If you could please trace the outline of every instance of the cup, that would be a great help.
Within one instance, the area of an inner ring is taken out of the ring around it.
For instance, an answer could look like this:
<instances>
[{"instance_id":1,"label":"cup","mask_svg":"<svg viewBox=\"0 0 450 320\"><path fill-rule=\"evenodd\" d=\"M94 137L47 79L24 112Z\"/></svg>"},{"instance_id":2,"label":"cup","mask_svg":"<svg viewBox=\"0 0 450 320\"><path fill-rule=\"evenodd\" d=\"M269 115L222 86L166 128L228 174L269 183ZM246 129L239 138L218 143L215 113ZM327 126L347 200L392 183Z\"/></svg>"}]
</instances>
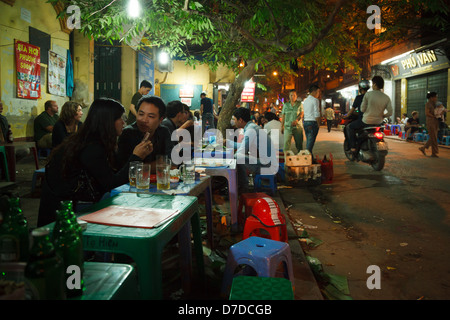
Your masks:
<instances>
[{"instance_id":1,"label":"cup","mask_svg":"<svg viewBox=\"0 0 450 320\"><path fill-rule=\"evenodd\" d=\"M138 165L137 163L136 176L136 188L138 192L147 192L149 191L150 183L150 173L151 165L149 164L143 163L139 163Z\"/></svg>"},{"instance_id":2,"label":"cup","mask_svg":"<svg viewBox=\"0 0 450 320\"><path fill-rule=\"evenodd\" d=\"M170 172L170 182L173 183L178 183L180 178L180 173L179 169L171 169Z\"/></svg>"},{"instance_id":3,"label":"cup","mask_svg":"<svg viewBox=\"0 0 450 320\"><path fill-rule=\"evenodd\" d=\"M195 182L195 165L193 162L189 162L181 165L180 168L181 176L185 184L194 184Z\"/></svg>"},{"instance_id":4,"label":"cup","mask_svg":"<svg viewBox=\"0 0 450 320\"><path fill-rule=\"evenodd\" d=\"M130 189L132 189L136 188L136 177L137 165L142 162L138 161L131 161L129 165L129 179Z\"/></svg>"},{"instance_id":5,"label":"cup","mask_svg":"<svg viewBox=\"0 0 450 320\"><path fill-rule=\"evenodd\" d=\"M170 165L166 163L160 163L156 165L156 169L157 187L158 190L166 190L170 189Z\"/></svg>"}]
</instances>

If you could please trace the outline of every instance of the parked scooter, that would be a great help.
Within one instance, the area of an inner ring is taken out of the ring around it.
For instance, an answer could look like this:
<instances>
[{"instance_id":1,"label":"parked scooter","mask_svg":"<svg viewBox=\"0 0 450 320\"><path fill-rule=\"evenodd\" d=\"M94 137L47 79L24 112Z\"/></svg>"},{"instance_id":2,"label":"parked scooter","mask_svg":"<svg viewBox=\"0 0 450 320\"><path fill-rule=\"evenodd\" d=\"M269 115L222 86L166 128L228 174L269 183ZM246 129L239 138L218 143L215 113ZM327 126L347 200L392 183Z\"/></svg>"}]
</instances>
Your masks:
<instances>
[{"instance_id":1,"label":"parked scooter","mask_svg":"<svg viewBox=\"0 0 450 320\"><path fill-rule=\"evenodd\" d=\"M385 158L388 152L388 148L387 144L384 140L384 134L381 130L381 126L375 126L363 128L356 131L356 151L352 152L350 149L348 135L348 123L344 128L344 133L345 137L344 144L344 151L347 158L351 161L360 161L368 163L372 166L374 170L378 171L382 170L385 164Z\"/></svg>"}]
</instances>

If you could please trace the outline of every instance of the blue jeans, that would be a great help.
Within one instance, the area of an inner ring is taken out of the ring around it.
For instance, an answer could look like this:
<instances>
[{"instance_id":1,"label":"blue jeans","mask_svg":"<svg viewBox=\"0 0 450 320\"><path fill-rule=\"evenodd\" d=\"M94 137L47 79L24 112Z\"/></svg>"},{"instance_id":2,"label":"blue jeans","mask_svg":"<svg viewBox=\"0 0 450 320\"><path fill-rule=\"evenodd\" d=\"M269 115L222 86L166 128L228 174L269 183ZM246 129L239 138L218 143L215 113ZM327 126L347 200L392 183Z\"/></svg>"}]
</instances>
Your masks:
<instances>
[{"instance_id":1,"label":"blue jeans","mask_svg":"<svg viewBox=\"0 0 450 320\"><path fill-rule=\"evenodd\" d=\"M304 127L306 138L306 149L309 150L311 154L313 154L312 152L318 132L319 132L319 127L317 121L304 121Z\"/></svg>"}]
</instances>

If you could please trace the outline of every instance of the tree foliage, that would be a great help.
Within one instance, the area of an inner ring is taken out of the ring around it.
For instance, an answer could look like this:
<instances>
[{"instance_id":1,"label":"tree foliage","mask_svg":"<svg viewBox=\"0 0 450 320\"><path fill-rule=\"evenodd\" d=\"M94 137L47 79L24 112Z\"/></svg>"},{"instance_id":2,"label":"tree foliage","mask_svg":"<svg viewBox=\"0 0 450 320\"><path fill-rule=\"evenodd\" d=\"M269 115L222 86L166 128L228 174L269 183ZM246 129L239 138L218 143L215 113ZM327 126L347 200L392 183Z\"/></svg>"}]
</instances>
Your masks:
<instances>
[{"instance_id":1,"label":"tree foliage","mask_svg":"<svg viewBox=\"0 0 450 320\"><path fill-rule=\"evenodd\" d=\"M220 64L230 67L239 75L231 87L219 121L219 127L225 130L245 82L257 72L273 67L283 70L289 70L289 63L296 59L302 67L328 68L332 70L343 64L358 67L356 59L360 43L367 45L388 40L398 41L407 37L417 35L414 31L426 27L445 34L448 30L448 1L442 0L383 0L379 1L365 0L350 1L346 0L320 0L314 1L292 0L197 0L140 0L142 11L140 18L128 18L127 11L128 0L48 0L52 2L59 1L69 5L78 5L81 10L81 32L94 39L127 40L141 36L154 46L163 47L173 56L184 58L190 65L198 62L198 52L192 53L193 46L202 48L203 61L209 64L213 69ZM370 14L366 13L367 6L377 4L381 9L381 22L384 32L378 33L368 29L366 22ZM239 61L245 61L247 65L242 69L238 69Z\"/></svg>"}]
</instances>

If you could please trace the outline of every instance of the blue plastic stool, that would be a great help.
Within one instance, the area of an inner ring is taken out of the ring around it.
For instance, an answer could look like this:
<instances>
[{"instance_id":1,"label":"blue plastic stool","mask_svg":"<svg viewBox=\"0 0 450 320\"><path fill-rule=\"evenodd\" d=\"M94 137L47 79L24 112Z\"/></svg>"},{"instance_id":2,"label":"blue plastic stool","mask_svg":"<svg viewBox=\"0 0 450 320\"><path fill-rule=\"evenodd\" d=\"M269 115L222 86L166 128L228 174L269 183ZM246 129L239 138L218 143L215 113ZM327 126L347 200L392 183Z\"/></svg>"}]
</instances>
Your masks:
<instances>
[{"instance_id":1,"label":"blue plastic stool","mask_svg":"<svg viewBox=\"0 0 450 320\"><path fill-rule=\"evenodd\" d=\"M265 191L269 193L273 196L276 194L277 188L276 175L264 175L256 174L254 180L254 191L257 192L263 192ZM265 182L268 181L268 184L262 182Z\"/></svg>"},{"instance_id":2,"label":"blue plastic stool","mask_svg":"<svg viewBox=\"0 0 450 320\"><path fill-rule=\"evenodd\" d=\"M45 167L40 169L39 169L34 172L32 180L31 192L33 192L35 191L37 178L39 175L39 177L43 177L45 174Z\"/></svg>"},{"instance_id":3,"label":"blue plastic stool","mask_svg":"<svg viewBox=\"0 0 450 320\"><path fill-rule=\"evenodd\" d=\"M429 138L429 135L428 134L424 134L423 137L423 142L427 142Z\"/></svg>"},{"instance_id":4,"label":"blue plastic stool","mask_svg":"<svg viewBox=\"0 0 450 320\"><path fill-rule=\"evenodd\" d=\"M406 139L406 132L404 131L402 131L401 139Z\"/></svg>"},{"instance_id":5,"label":"blue plastic stool","mask_svg":"<svg viewBox=\"0 0 450 320\"><path fill-rule=\"evenodd\" d=\"M279 168L277 174L277 178L278 176L280 180L284 182L285 182L285 168L284 163L279 163Z\"/></svg>"},{"instance_id":6,"label":"blue plastic stool","mask_svg":"<svg viewBox=\"0 0 450 320\"><path fill-rule=\"evenodd\" d=\"M423 142L424 140L424 134L422 133L414 133L413 136L413 140L417 142Z\"/></svg>"},{"instance_id":7,"label":"blue plastic stool","mask_svg":"<svg viewBox=\"0 0 450 320\"><path fill-rule=\"evenodd\" d=\"M235 275L241 275L239 272L235 273L236 268L241 265L245 265L251 267L256 273L258 277L276 277L279 265L283 264L284 278L288 279L292 282L294 278L293 273L292 260L290 248L288 243L259 237L252 236L242 241L237 243L230 247L224 274L221 292L223 296L227 297L230 291L233 279Z\"/></svg>"},{"instance_id":8,"label":"blue plastic stool","mask_svg":"<svg viewBox=\"0 0 450 320\"><path fill-rule=\"evenodd\" d=\"M5 177L8 182L10 182L10 179L8 165L6 154L6 150L4 146L0 146L0 152L3 159L3 169L5 173Z\"/></svg>"},{"instance_id":9,"label":"blue plastic stool","mask_svg":"<svg viewBox=\"0 0 450 320\"><path fill-rule=\"evenodd\" d=\"M447 146L449 146L450 144L450 136L443 136L442 139L442 143L446 145Z\"/></svg>"}]
</instances>

